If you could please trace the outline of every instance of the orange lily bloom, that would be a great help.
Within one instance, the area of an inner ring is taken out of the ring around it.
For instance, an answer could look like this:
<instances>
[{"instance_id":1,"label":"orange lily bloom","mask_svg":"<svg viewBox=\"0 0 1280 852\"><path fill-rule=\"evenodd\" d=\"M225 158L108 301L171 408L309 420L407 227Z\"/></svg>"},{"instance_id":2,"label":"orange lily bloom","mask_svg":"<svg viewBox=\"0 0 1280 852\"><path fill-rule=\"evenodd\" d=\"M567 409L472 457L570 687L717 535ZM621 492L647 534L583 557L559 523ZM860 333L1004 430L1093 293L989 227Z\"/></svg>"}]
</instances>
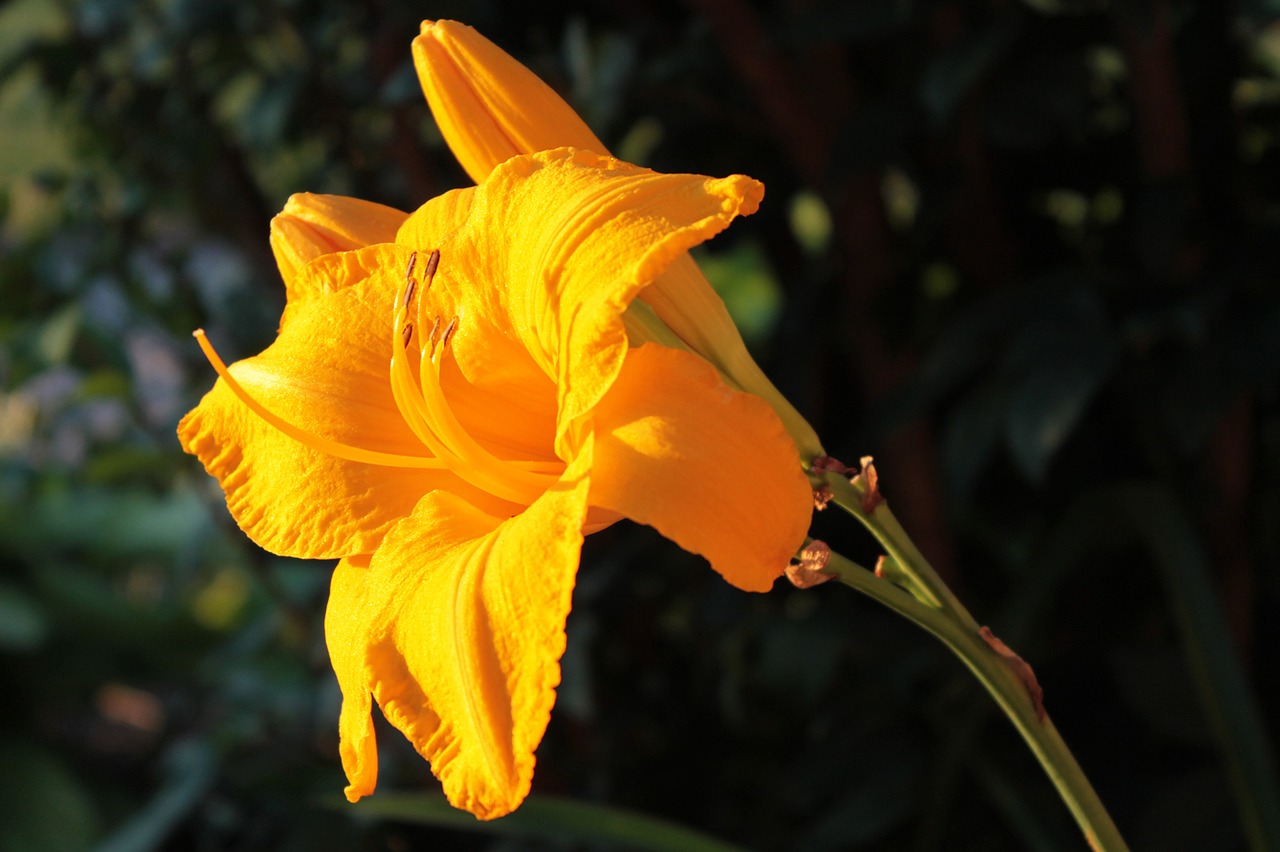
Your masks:
<instances>
[{"instance_id":1,"label":"orange lily bloom","mask_svg":"<svg viewBox=\"0 0 1280 852\"><path fill-rule=\"evenodd\" d=\"M378 763L371 714L373 701L430 763L452 804L485 819L502 816L524 800L555 696L582 536L624 516L653 526L744 590L767 591L803 541L813 501L791 440L772 408L759 397L727 387L714 367L693 352L629 338L624 317L636 296L676 258L758 206L763 187L749 178L659 174L583 150L559 149L508 159L475 186L435 198L410 215L351 199L296 195L273 224L272 239L288 297L277 340L262 353L227 367L197 333L221 379L179 426L181 443L220 481L233 517L251 538L274 553L304 558L339 558L326 615L326 641L343 694L340 752L352 802L374 790Z\"/></svg>"},{"instance_id":2,"label":"orange lily bloom","mask_svg":"<svg viewBox=\"0 0 1280 852\"><path fill-rule=\"evenodd\" d=\"M447 21L424 21L412 49L421 86L444 137L466 172L478 183L509 157L564 146L610 153L572 108L538 77L474 29L461 23ZM713 363L732 386L760 396L774 407L793 439L805 464L826 453L813 429L763 373L750 355L724 304L688 254L681 254L640 294L641 305L647 305L674 336L675 341Z\"/></svg>"}]
</instances>

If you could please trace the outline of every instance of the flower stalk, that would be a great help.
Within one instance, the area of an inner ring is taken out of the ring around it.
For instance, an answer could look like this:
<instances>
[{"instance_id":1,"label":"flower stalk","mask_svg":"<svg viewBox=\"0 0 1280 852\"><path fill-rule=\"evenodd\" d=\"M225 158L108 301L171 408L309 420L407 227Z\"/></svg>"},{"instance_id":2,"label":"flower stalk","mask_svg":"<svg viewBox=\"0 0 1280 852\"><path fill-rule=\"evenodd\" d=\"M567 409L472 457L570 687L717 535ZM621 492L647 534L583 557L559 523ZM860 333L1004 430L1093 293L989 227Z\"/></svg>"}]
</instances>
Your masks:
<instances>
[{"instance_id":1,"label":"flower stalk","mask_svg":"<svg viewBox=\"0 0 1280 852\"><path fill-rule=\"evenodd\" d=\"M831 493L831 501L859 520L885 549L891 567L886 571L884 561L875 572L832 551L823 570L842 583L892 609L942 641L968 668L991 695L1027 743L1075 819L1093 849L1115 852L1129 849L1090 783L1045 711L1030 668L973 618L919 551L878 495L865 474L851 481L839 472L819 467L814 476Z\"/></svg>"}]
</instances>

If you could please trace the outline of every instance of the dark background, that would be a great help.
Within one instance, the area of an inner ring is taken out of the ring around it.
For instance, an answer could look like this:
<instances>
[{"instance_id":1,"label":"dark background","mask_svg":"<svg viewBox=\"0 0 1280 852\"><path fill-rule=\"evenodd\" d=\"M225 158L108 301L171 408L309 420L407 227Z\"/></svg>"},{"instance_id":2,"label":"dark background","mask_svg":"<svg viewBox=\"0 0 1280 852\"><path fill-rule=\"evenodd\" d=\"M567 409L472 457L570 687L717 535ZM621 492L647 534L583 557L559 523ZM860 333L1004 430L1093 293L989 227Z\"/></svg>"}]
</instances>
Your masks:
<instances>
[{"instance_id":1,"label":"dark background","mask_svg":"<svg viewBox=\"0 0 1280 852\"><path fill-rule=\"evenodd\" d=\"M531 819L485 836L438 826L438 786L396 733L383 726L379 799L408 790L407 822L366 817L340 800L335 687L320 629L330 565L277 558L256 549L230 522L215 483L178 447L172 427L215 379L188 333L215 329L229 361L270 343L284 296L267 247L267 222L294 190L349 194L408 209L467 180L444 145L419 92L408 49L422 17L455 17L475 26L561 90L618 155L664 171L753 175L767 183L766 204L699 255L766 369L844 461L874 454L892 507L971 610L1035 666L1052 715L1131 844L1142 850L1229 850L1277 843L1273 736L1280 713L1280 394L1280 3L1252 2L858 0L518 3L154 0L22 1L0 12L0 850L250 850L602 848ZM967 673L934 640L843 587L746 596L649 530L623 523L587 541L557 709L539 753L534 793L636 810L759 849L1082 849L1080 835L1027 750ZM816 519L817 535L871 563L871 540L834 509Z\"/></svg>"}]
</instances>

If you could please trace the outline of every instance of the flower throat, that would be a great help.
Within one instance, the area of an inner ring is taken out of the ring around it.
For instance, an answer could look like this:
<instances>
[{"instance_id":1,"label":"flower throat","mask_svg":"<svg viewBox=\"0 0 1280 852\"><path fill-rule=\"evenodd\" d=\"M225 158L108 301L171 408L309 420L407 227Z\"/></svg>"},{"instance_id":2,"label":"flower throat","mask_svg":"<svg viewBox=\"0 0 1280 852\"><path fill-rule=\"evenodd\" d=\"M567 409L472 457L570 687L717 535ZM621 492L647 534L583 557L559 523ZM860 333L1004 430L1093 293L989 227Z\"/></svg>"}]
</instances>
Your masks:
<instances>
[{"instance_id":1,"label":"flower throat","mask_svg":"<svg viewBox=\"0 0 1280 852\"><path fill-rule=\"evenodd\" d=\"M416 380L409 366L409 351L415 337L414 324L407 319L412 306L421 314L422 305L414 272L418 255L416 251L410 256L403 295L396 301L391 330L390 384L398 411L416 437L432 452L431 457L386 453L339 442L305 430L281 418L251 396L231 374L201 328L192 333L211 365L236 397L257 416L292 439L320 452L349 461L383 466L450 471L477 488L511 502L529 504L554 483L565 466L560 462L500 459L481 446L458 421L445 398L440 380L442 362L460 322L456 315L442 327L442 316L435 314L425 344L419 341L419 362ZM423 271L423 295L429 291L440 260L439 250L431 251Z\"/></svg>"}]
</instances>

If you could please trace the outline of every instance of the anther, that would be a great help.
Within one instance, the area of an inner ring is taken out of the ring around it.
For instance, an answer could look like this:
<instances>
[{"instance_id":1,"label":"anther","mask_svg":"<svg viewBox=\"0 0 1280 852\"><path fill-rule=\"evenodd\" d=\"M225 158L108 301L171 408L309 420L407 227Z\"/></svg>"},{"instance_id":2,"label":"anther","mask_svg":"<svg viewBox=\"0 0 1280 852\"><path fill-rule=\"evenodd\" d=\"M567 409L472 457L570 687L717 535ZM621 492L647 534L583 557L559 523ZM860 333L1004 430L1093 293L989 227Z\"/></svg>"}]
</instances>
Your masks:
<instances>
[{"instance_id":1,"label":"anther","mask_svg":"<svg viewBox=\"0 0 1280 852\"><path fill-rule=\"evenodd\" d=\"M418 253L415 251L410 255L405 276L411 280L416 263Z\"/></svg>"},{"instance_id":2,"label":"anther","mask_svg":"<svg viewBox=\"0 0 1280 852\"><path fill-rule=\"evenodd\" d=\"M440 258L440 253L438 249L433 249L428 258L424 272L424 277L429 284L431 280L436 272Z\"/></svg>"},{"instance_id":3,"label":"anther","mask_svg":"<svg viewBox=\"0 0 1280 852\"><path fill-rule=\"evenodd\" d=\"M404 347L406 350L408 348L412 339L413 331L413 325L411 323L405 325L402 330L401 335Z\"/></svg>"},{"instance_id":4,"label":"anther","mask_svg":"<svg viewBox=\"0 0 1280 852\"><path fill-rule=\"evenodd\" d=\"M405 310L409 308L416 289L416 279L410 277L407 282L403 297L402 305Z\"/></svg>"},{"instance_id":5,"label":"anther","mask_svg":"<svg viewBox=\"0 0 1280 852\"><path fill-rule=\"evenodd\" d=\"M456 331L458 326L459 320L458 316L455 315L451 320L445 329L441 341L441 346L444 347L448 345L452 336Z\"/></svg>"}]
</instances>

